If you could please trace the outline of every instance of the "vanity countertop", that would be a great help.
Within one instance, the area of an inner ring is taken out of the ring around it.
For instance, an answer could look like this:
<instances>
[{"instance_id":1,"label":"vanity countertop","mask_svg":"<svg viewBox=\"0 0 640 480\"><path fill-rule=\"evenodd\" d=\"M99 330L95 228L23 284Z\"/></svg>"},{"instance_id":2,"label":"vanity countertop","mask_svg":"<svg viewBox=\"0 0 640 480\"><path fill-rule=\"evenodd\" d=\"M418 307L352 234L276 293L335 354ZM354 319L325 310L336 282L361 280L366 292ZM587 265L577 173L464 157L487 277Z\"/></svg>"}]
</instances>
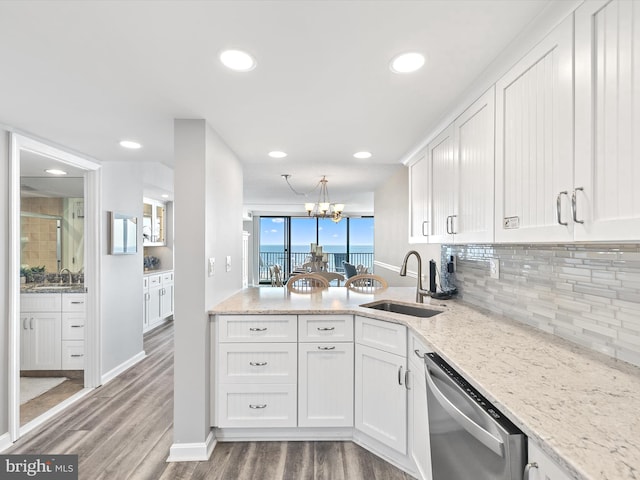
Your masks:
<instances>
[{"instance_id":1,"label":"vanity countertop","mask_svg":"<svg viewBox=\"0 0 640 480\"><path fill-rule=\"evenodd\" d=\"M418 318L366 308L359 305L383 299L409 303L415 303L415 288L393 287L375 294L354 293L341 286L310 294L287 293L286 288L252 288L242 290L214 307L210 314L355 314L403 324L419 335L423 341L450 363L505 414L533 441L577 479L622 480L639 478L640 454L640 368L616 360L528 326L454 300L427 300L425 306L443 310L441 314L428 318Z\"/></svg>"},{"instance_id":2,"label":"vanity countertop","mask_svg":"<svg viewBox=\"0 0 640 480\"><path fill-rule=\"evenodd\" d=\"M67 294L71 293L75 294L80 293L86 293L86 288L84 284L34 284L25 284L21 285L20 292L22 294L40 294L63 293Z\"/></svg>"}]
</instances>

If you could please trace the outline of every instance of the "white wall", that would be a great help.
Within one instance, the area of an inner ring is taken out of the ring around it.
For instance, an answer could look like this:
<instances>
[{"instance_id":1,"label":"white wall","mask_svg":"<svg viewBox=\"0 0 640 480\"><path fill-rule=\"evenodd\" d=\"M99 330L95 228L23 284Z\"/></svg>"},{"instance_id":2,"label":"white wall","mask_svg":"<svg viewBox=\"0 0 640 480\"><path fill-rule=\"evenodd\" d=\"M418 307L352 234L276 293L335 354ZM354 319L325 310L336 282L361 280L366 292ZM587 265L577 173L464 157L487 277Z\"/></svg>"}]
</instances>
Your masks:
<instances>
[{"instance_id":1,"label":"white wall","mask_svg":"<svg viewBox=\"0 0 640 480\"><path fill-rule=\"evenodd\" d=\"M408 193L409 189L408 168L400 167L397 172L380 186L374 193L375 229L374 249L375 267L375 273L384 277L391 286L416 286L417 260L412 256L408 261L408 277L400 277L399 270L406 252L416 249L422 258L423 287L428 288L428 261L433 259L440 263L440 244L428 245L414 245L408 243L409 207Z\"/></svg>"},{"instance_id":2,"label":"white wall","mask_svg":"<svg viewBox=\"0 0 640 480\"><path fill-rule=\"evenodd\" d=\"M4 130L0 130L0 192L4 192L0 197L0 273L0 303L1 307L0 314L0 356L0 436L8 431L8 324L8 297L7 292L10 272L8 271L9 237L8 227L9 223L9 178L9 134Z\"/></svg>"},{"instance_id":3,"label":"white wall","mask_svg":"<svg viewBox=\"0 0 640 480\"><path fill-rule=\"evenodd\" d=\"M174 447L186 444L204 444L210 429L209 402L210 365L210 325L208 312L215 304L241 288L242 220L242 170L238 159L217 134L204 120L176 120L174 126L175 167L174 172L174 214L175 236L174 250L175 294L174 322L175 326L174 385ZM215 275L207 276L207 260L210 256L216 258ZM231 256L231 271L225 271L225 258Z\"/></svg>"},{"instance_id":4,"label":"white wall","mask_svg":"<svg viewBox=\"0 0 640 480\"><path fill-rule=\"evenodd\" d=\"M143 350L142 325L142 286L143 266L142 231L138 228L138 252L134 255L108 255L108 242L104 239L101 255L101 263L100 280L101 284L102 360L101 374L104 374L126 362ZM139 163L107 162L102 165L102 205L101 220L104 224L104 231L107 236L107 212L111 211L137 216L140 226L142 221L143 169Z\"/></svg>"}]
</instances>

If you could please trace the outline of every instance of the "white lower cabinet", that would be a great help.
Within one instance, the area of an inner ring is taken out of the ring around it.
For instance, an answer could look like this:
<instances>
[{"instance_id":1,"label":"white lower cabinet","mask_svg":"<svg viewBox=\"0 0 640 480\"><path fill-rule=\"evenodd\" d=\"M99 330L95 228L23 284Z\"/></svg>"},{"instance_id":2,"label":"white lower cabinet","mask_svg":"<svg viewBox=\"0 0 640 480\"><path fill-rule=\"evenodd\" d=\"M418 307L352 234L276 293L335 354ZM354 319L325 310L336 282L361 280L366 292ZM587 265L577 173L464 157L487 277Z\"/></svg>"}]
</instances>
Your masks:
<instances>
[{"instance_id":1,"label":"white lower cabinet","mask_svg":"<svg viewBox=\"0 0 640 480\"><path fill-rule=\"evenodd\" d=\"M432 480L431 459L426 386L426 381L422 356L427 352L427 348L417 338L414 334L409 334L409 349L408 353L409 363L408 387L409 392L408 403L408 450L417 472L418 478L422 480Z\"/></svg>"},{"instance_id":2,"label":"white lower cabinet","mask_svg":"<svg viewBox=\"0 0 640 480\"><path fill-rule=\"evenodd\" d=\"M21 315L22 322L21 339L21 370L57 370L61 369L61 312L26 312Z\"/></svg>"},{"instance_id":3,"label":"white lower cabinet","mask_svg":"<svg viewBox=\"0 0 640 480\"><path fill-rule=\"evenodd\" d=\"M173 314L174 284L174 277L172 271L162 273L146 274L143 278L143 332L146 332L161 324L165 320Z\"/></svg>"},{"instance_id":4,"label":"white lower cabinet","mask_svg":"<svg viewBox=\"0 0 640 480\"><path fill-rule=\"evenodd\" d=\"M534 443L530 441L528 443L528 464L531 465L528 478L525 476L524 480L569 480L573 477L567 473L553 460Z\"/></svg>"},{"instance_id":5,"label":"white lower cabinet","mask_svg":"<svg viewBox=\"0 0 640 480\"><path fill-rule=\"evenodd\" d=\"M406 339L406 326L360 317L356 317L355 380L355 425L357 429L402 454L407 454L407 392L405 384L407 378ZM378 348L370 346L375 344ZM401 355L394 352L402 352Z\"/></svg>"}]
</instances>

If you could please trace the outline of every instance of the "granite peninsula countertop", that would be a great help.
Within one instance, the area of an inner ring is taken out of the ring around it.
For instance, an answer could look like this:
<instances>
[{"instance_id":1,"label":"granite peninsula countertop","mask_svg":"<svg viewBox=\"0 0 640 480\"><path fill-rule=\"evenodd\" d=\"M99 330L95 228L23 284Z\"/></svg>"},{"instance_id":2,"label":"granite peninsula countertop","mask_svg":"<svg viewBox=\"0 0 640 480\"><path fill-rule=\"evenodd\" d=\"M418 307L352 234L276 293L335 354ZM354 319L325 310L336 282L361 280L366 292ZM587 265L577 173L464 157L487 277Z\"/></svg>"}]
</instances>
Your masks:
<instances>
[{"instance_id":1,"label":"granite peninsula countertop","mask_svg":"<svg viewBox=\"0 0 640 480\"><path fill-rule=\"evenodd\" d=\"M251 288L243 290L223 301L211 310L211 314L356 314L406 325L452 365L521 429L533 441L577 479L619 480L640 478L640 368L613 359L528 326L454 300L425 300L425 306L443 310L441 314L428 318L418 318L361 307L365 303L386 299L408 303L415 303L415 288L393 287L376 294L355 293L339 286L314 294L289 294L285 288Z\"/></svg>"},{"instance_id":2,"label":"granite peninsula countertop","mask_svg":"<svg viewBox=\"0 0 640 480\"><path fill-rule=\"evenodd\" d=\"M67 294L72 293L74 294L79 293L86 293L87 290L84 284L54 284L25 284L21 285L20 292L22 294L40 294L63 293Z\"/></svg>"}]
</instances>

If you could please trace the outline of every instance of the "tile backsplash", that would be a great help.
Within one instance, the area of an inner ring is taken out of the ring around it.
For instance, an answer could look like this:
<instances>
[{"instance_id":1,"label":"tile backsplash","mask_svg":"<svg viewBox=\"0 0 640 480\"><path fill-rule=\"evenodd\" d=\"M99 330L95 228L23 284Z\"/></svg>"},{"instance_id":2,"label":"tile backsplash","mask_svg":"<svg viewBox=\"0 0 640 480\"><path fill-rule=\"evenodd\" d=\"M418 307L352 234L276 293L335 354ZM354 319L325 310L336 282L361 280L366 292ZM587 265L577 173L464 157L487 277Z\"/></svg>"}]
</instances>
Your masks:
<instances>
[{"instance_id":1,"label":"tile backsplash","mask_svg":"<svg viewBox=\"0 0 640 480\"><path fill-rule=\"evenodd\" d=\"M444 272L442 280L443 288L458 287L460 298L467 302L543 330L618 359L640 366L640 245L539 245L442 245L442 266L452 256L456 257L456 273L446 275L446 268L440 269ZM499 259L500 279L490 279L489 258Z\"/></svg>"}]
</instances>

